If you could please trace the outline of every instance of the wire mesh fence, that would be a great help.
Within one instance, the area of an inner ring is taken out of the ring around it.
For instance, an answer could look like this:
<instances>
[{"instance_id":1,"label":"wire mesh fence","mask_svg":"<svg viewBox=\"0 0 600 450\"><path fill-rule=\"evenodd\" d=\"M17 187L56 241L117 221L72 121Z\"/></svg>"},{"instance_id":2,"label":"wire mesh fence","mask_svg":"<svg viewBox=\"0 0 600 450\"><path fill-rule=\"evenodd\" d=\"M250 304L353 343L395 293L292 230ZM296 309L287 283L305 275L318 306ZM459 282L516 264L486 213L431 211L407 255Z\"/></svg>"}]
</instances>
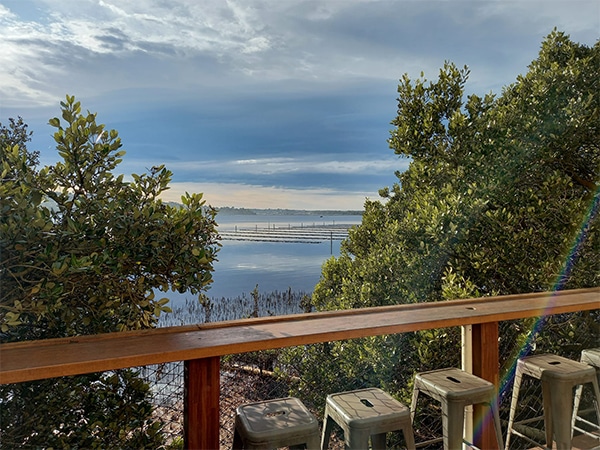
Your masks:
<instances>
[{"instance_id":1,"label":"wire mesh fence","mask_svg":"<svg viewBox=\"0 0 600 450\"><path fill-rule=\"evenodd\" d=\"M221 359L221 423L220 440L221 448L230 448L233 436L235 409L245 403L283 397L290 395L299 398L322 421L326 397L330 393L375 386L388 391L406 405L411 403L414 374L444 367L461 367L461 329L456 327L401 334L323 343L284 349L233 355ZM500 324L500 354L501 376L498 401L504 437L509 415L515 362L519 356L551 352L578 361L582 350L600 345L600 311L594 311L550 316L546 320L532 319L504 322ZM171 449L182 445L183 408L183 364L170 364L145 368L145 376L152 386L156 405L155 416L165 422L164 431ZM520 431L538 442L544 443L540 381L525 377L521 388L517 420L528 422L520 427ZM441 404L420 395L414 427L417 446L424 449L441 449L442 421ZM267 296L245 298L246 306L242 317L269 315L273 299ZM276 302L287 302L294 313L306 310L306 298L302 295L294 297L291 293L276 293ZM586 388L582 397L581 412L594 423L592 389ZM403 448L405 444L401 433L388 434L388 448ZM531 442L514 436L511 441L512 449L531 448ZM343 448L343 432L337 428L330 448ZM207 316L200 307L191 322L203 321ZM473 424L476 433L479 424Z\"/></svg>"},{"instance_id":2,"label":"wire mesh fence","mask_svg":"<svg viewBox=\"0 0 600 450\"><path fill-rule=\"evenodd\" d=\"M323 343L259 352L231 355L221 358L220 448L231 448L236 408L245 403L289 396L297 397L322 421L327 394L368 387L380 387L408 406L411 402L414 375L419 372L448 367L461 367L461 329L455 327L416 332ZM498 400L504 437L509 415L512 386L512 369L517 358L526 354L553 353L578 361L583 349L600 346L600 310L551 316L544 321L528 319L500 323L500 343L501 387ZM151 420L142 425L146 428L154 424L153 433L158 432L160 439L155 436L147 448L176 449L183 448L184 399L183 361L135 368L134 373L149 386L147 399L152 406ZM241 300L239 307L225 308L230 319L307 311L310 306L305 295L288 292L265 295L255 292ZM418 448L441 449L442 415L440 404L421 395L413 428ZM541 387L539 381L525 378L522 385L517 420L521 421L536 418L542 415ZM213 303L181 311L171 316L163 325L179 325L205 322L209 319L223 319L215 314L220 306ZM543 421L526 422L519 430L539 442L544 442ZM585 388L580 409L588 420L595 422L591 389ZM404 448L405 442L401 433L388 434L387 448ZM335 429L330 448L344 448L342 429ZM517 449L533 448L529 441L514 436L510 448ZM111 448L129 448L129 436L123 435L111 444ZM7 440L0 438L0 448L13 448ZM66 382L63 386L68 391L70 385ZM20 448L40 448L33 445Z\"/></svg>"}]
</instances>

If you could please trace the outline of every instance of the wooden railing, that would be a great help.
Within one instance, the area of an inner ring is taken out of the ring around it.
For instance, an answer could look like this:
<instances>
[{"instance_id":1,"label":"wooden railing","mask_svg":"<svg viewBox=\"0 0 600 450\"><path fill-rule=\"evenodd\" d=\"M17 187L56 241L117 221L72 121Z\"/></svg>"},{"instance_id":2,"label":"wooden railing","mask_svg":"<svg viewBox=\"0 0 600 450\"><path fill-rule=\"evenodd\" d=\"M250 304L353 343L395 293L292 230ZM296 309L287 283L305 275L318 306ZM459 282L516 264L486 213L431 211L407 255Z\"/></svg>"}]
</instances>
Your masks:
<instances>
[{"instance_id":1,"label":"wooden railing","mask_svg":"<svg viewBox=\"0 0 600 450\"><path fill-rule=\"evenodd\" d=\"M4 344L0 345L0 384L14 383L184 360L184 440L186 449L213 449L219 447L219 431L220 357L225 355L348 339L462 325L473 325L473 373L498 385L499 380L498 325L501 321L596 309L600 309L600 287L587 289L482 298L292 315L116 333ZM485 428L478 443L481 448L493 448L495 444L493 429ZM484 411L475 407L475 420L479 420Z\"/></svg>"}]
</instances>

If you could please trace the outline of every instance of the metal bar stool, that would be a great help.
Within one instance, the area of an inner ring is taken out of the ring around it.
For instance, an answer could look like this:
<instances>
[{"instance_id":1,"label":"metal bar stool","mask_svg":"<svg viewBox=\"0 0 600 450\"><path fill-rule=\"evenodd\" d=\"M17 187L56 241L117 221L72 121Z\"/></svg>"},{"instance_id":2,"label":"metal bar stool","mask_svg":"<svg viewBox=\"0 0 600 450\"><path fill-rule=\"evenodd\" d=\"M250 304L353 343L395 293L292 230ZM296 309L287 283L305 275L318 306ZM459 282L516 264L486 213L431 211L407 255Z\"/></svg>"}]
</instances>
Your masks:
<instances>
[{"instance_id":1,"label":"metal bar stool","mask_svg":"<svg viewBox=\"0 0 600 450\"><path fill-rule=\"evenodd\" d=\"M321 450L327 450L331 433L334 423L341 427L344 433L344 442L347 449L368 449L368 442L370 437L373 449L386 449L386 433L402 430L408 450L414 450L415 446L410 413L408 408L385 392L377 388L363 389L327 395L321 444Z\"/></svg>"},{"instance_id":2,"label":"metal bar stool","mask_svg":"<svg viewBox=\"0 0 600 450\"><path fill-rule=\"evenodd\" d=\"M592 428L600 430L600 407L598 398L594 403L598 422L599 423L595 424L579 416L579 407L583 389L583 385L579 385L576 390L572 424L572 429L594 438L598 439L598 446L600 446L600 436L592 433L576 425L578 421L583 423ZM580 362L594 367L596 371L597 381L600 385L600 348L595 348L591 349L584 349L581 354Z\"/></svg>"},{"instance_id":3,"label":"metal bar stool","mask_svg":"<svg viewBox=\"0 0 600 450\"><path fill-rule=\"evenodd\" d=\"M414 423L419 392L421 392L440 402L442 407L443 443L444 450L454 450L462 448L463 442L472 447L472 443L463 440L464 417L465 407L469 405L480 404L487 404L490 408L493 416L498 446L499 450L503 448L503 441L498 409L496 403L496 390L494 384L457 368L448 368L426 372L418 373L415 377L411 410L411 416Z\"/></svg>"},{"instance_id":4,"label":"metal bar stool","mask_svg":"<svg viewBox=\"0 0 600 450\"><path fill-rule=\"evenodd\" d=\"M299 399L291 397L245 404L238 407L236 411L235 428L232 449L269 449L283 447L303 447L314 450L319 449L319 429L317 420Z\"/></svg>"},{"instance_id":5,"label":"metal bar stool","mask_svg":"<svg viewBox=\"0 0 600 450\"><path fill-rule=\"evenodd\" d=\"M600 399L600 393L595 369L588 365L559 356L550 354L543 354L518 359L511 403L506 443L506 449L508 450L511 436L515 434L536 445L541 445L529 437L515 430L515 418L521 382L524 375L541 380L542 388L544 429L545 427L546 446L552 449L553 435L558 449L570 449L572 435L573 387L589 383L593 384L596 399Z\"/></svg>"}]
</instances>

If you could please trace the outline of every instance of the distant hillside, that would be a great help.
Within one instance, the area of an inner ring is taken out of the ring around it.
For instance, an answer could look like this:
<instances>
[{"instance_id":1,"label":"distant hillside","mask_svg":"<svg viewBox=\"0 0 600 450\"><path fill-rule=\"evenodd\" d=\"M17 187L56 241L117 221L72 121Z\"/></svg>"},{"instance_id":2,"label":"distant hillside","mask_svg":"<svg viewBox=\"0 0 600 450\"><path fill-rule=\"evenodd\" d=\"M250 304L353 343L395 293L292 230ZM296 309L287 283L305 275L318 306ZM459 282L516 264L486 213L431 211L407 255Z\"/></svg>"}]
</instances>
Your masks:
<instances>
[{"instance_id":1,"label":"distant hillside","mask_svg":"<svg viewBox=\"0 0 600 450\"><path fill-rule=\"evenodd\" d=\"M336 215L334 216L347 215L362 215L364 211L352 210L306 210L284 209L276 208L278 209L259 209L247 208L225 207L217 207L218 213L220 215L300 215L329 216Z\"/></svg>"}]
</instances>

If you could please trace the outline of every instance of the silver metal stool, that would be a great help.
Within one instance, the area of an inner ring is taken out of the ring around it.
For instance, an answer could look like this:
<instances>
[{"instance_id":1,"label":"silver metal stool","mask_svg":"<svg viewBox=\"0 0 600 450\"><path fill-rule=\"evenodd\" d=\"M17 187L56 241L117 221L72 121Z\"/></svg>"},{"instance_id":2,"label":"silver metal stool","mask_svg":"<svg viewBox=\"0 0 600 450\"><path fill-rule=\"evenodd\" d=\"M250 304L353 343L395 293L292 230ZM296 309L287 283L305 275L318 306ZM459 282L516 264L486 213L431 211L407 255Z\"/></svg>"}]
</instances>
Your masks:
<instances>
[{"instance_id":1,"label":"silver metal stool","mask_svg":"<svg viewBox=\"0 0 600 450\"><path fill-rule=\"evenodd\" d=\"M283 447L304 447L314 450L319 449L319 429L317 420L299 399L291 397L245 404L238 407L236 411L235 428L232 449L269 449Z\"/></svg>"},{"instance_id":2,"label":"silver metal stool","mask_svg":"<svg viewBox=\"0 0 600 450\"><path fill-rule=\"evenodd\" d=\"M541 445L529 437L515 430L515 417L521 382L524 375L541 380L542 388L544 428L545 428L546 446L552 448L553 436L558 449L570 449L572 435L573 387L589 383L593 384L596 398L600 400L600 394L595 370L591 366L559 356L550 354L542 354L519 359L517 363L506 441L506 449L509 449L511 434L515 434L536 445Z\"/></svg>"},{"instance_id":3,"label":"silver metal stool","mask_svg":"<svg viewBox=\"0 0 600 450\"><path fill-rule=\"evenodd\" d=\"M498 448L503 449L503 441L498 409L496 403L496 390L494 384L457 368L447 368L428 372L418 373L415 377L411 408L411 416L414 423L418 396L421 392L440 402L442 407L443 443L444 450L452 450L461 449L464 441L467 445L473 446L473 444L463 440L464 414L466 406L476 404L487 404L490 408L493 416Z\"/></svg>"},{"instance_id":4,"label":"silver metal stool","mask_svg":"<svg viewBox=\"0 0 600 450\"><path fill-rule=\"evenodd\" d=\"M576 391L574 405L572 425L572 429L594 438L598 440L597 444L600 448L600 437L598 434L594 434L577 426L578 421L587 425L589 427L600 431L600 408L599 403L600 399L596 398L594 403L598 422L597 425L579 416L579 406L583 389L583 385L579 385ZM580 361L582 363L587 364L595 368L598 383L600 386L600 348L595 348L591 349L586 349L582 351Z\"/></svg>"},{"instance_id":5,"label":"silver metal stool","mask_svg":"<svg viewBox=\"0 0 600 450\"><path fill-rule=\"evenodd\" d=\"M409 450L414 450L415 446L410 413L408 408L385 392L377 388L363 389L327 395L321 444L321 449L324 450L328 448L330 436L334 423L341 427L344 433L344 442L347 449L368 449L368 442L370 437L373 449L386 449L386 432L402 431Z\"/></svg>"}]
</instances>

